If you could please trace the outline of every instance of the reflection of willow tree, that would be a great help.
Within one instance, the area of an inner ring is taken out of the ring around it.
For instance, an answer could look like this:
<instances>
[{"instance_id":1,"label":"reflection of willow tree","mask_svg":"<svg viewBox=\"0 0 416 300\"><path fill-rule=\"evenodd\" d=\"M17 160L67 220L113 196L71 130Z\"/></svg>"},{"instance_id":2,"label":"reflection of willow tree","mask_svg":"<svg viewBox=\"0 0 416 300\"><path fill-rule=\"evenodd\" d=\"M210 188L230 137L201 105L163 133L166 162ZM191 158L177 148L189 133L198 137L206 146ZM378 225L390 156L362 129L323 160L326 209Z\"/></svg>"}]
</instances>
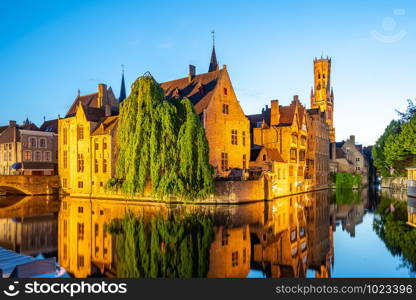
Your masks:
<instances>
[{"instance_id":1,"label":"reflection of willow tree","mask_svg":"<svg viewBox=\"0 0 416 300\"><path fill-rule=\"evenodd\" d=\"M128 213L123 219L115 219L107 226L107 230L116 237L117 264L117 276L124 278L185 278L206 277L209 266L209 254L210 246L214 238L213 221L211 216L200 214L173 215L166 217L160 215L153 217L150 222L145 222L143 218L136 218L132 213Z\"/></svg>"},{"instance_id":2,"label":"reflection of willow tree","mask_svg":"<svg viewBox=\"0 0 416 300\"><path fill-rule=\"evenodd\" d=\"M402 255L403 257L404 264L410 267L414 272L416 269L416 229L412 228L406 224L407 218L407 202L395 201L385 197L381 197L381 201L377 208L378 218L374 219L373 227L375 231L384 242L385 242L386 246L393 255ZM394 205L394 211L390 210L391 205Z\"/></svg>"},{"instance_id":3,"label":"reflection of willow tree","mask_svg":"<svg viewBox=\"0 0 416 300\"><path fill-rule=\"evenodd\" d=\"M335 199L337 204L357 204L361 202L362 200L359 191L350 189L336 189L335 194Z\"/></svg>"}]
</instances>

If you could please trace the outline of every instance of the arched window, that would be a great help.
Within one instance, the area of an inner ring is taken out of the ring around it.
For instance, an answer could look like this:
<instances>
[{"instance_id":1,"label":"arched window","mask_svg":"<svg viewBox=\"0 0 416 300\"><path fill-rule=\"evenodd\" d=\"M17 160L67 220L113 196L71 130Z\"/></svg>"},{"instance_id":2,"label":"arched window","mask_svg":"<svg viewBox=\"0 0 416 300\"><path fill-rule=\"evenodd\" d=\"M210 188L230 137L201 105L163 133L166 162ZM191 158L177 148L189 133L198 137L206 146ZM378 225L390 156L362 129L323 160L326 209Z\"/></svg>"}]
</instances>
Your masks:
<instances>
[{"instance_id":1,"label":"arched window","mask_svg":"<svg viewBox=\"0 0 416 300\"><path fill-rule=\"evenodd\" d=\"M40 151L35 151L34 158L35 161L41 161L42 159L42 152Z\"/></svg>"},{"instance_id":2,"label":"arched window","mask_svg":"<svg viewBox=\"0 0 416 300\"><path fill-rule=\"evenodd\" d=\"M30 151L25 151L24 154L24 160L27 161L31 161L32 159L32 152Z\"/></svg>"}]
</instances>

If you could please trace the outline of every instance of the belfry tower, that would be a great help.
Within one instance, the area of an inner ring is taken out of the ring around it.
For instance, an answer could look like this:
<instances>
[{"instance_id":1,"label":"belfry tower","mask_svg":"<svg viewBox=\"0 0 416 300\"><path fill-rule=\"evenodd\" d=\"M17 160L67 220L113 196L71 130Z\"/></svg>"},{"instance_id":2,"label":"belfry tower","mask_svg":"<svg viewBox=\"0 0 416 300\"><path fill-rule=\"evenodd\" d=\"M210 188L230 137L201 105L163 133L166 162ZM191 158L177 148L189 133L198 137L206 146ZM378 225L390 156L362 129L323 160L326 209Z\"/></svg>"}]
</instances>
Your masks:
<instances>
[{"instance_id":1,"label":"belfry tower","mask_svg":"<svg viewBox=\"0 0 416 300\"><path fill-rule=\"evenodd\" d=\"M335 130L333 122L334 98L333 89L332 89L330 80L331 76L331 59L327 57L328 58L321 58L319 59L314 58L314 86L311 91L311 108L319 108L321 112L326 112L327 123L329 127L330 141L331 143L335 142Z\"/></svg>"}]
</instances>

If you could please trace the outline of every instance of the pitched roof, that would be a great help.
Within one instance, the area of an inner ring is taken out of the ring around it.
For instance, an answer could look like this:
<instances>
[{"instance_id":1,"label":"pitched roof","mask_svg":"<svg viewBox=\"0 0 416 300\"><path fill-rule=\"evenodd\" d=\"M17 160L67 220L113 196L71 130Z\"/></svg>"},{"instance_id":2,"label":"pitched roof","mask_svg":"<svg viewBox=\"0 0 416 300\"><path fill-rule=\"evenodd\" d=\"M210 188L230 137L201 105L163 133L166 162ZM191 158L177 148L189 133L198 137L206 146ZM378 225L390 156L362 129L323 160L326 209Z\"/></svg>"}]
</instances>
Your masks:
<instances>
[{"instance_id":1,"label":"pitched roof","mask_svg":"<svg viewBox=\"0 0 416 300\"><path fill-rule=\"evenodd\" d=\"M71 106L66 115L66 117L68 117L74 115L75 115L77 107L79 104L80 103L87 107L97 107L98 105L98 92L89 94L85 95L81 95L83 96L78 95Z\"/></svg>"},{"instance_id":2,"label":"pitched roof","mask_svg":"<svg viewBox=\"0 0 416 300\"><path fill-rule=\"evenodd\" d=\"M259 154L262 149L262 147L257 145L253 145L252 149L251 147L250 156L250 161L256 161Z\"/></svg>"},{"instance_id":3,"label":"pitched roof","mask_svg":"<svg viewBox=\"0 0 416 300\"><path fill-rule=\"evenodd\" d=\"M164 90L166 98L175 98L179 96L188 98L194 106L195 112L198 114L202 113L204 109L208 106L211 100L218 82L220 81L221 77L226 70L222 68L221 70L195 75L191 80L187 77L171 81L165 82L160 84Z\"/></svg>"},{"instance_id":4,"label":"pitched roof","mask_svg":"<svg viewBox=\"0 0 416 300\"><path fill-rule=\"evenodd\" d=\"M108 134L117 126L118 122L118 116L111 116L103 118L97 127L93 132L92 135L97 135Z\"/></svg>"},{"instance_id":5,"label":"pitched roof","mask_svg":"<svg viewBox=\"0 0 416 300\"><path fill-rule=\"evenodd\" d=\"M10 126L0 126L0 134L9 127Z\"/></svg>"},{"instance_id":6,"label":"pitched roof","mask_svg":"<svg viewBox=\"0 0 416 300\"><path fill-rule=\"evenodd\" d=\"M336 148L336 158L339 159L346 158L346 154L345 153L341 148L337 147Z\"/></svg>"},{"instance_id":7,"label":"pitched roof","mask_svg":"<svg viewBox=\"0 0 416 300\"><path fill-rule=\"evenodd\" d=\"M46 121L41 125L40 130L46 132L51 132L58 133L58 119L52 119L54 120L50 120Z\"/></svg>"},{"instance_id":8,"label":"pitched roof","mask_svg":"<svg viewBox=\"0 0 416 300\"><path fill-rule=\"evenodd\" d=\"M279 162L285 162L281 156L281 155L277 149L273 148L265 148L267 155L272 161Z\"/></svg>"}]
</instances>

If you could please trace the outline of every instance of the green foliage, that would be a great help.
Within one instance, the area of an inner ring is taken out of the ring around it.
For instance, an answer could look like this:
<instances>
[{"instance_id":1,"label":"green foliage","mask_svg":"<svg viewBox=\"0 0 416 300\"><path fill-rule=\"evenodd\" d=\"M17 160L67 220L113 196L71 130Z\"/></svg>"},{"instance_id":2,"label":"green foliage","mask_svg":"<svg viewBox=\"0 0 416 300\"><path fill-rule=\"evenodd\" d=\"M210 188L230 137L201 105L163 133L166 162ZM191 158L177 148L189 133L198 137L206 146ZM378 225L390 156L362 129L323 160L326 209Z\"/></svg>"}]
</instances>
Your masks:
<instances>
[{"instance_id":1,"label":"green foliage","mask_svg":"<svg viewBox=\"0 0 416 300\"><path fill-rule=\"evenodd\" d=\"M117 276L123 278L174 278L178 277L185 278L206 277L209 267L209 253L211 244L214 238L213 219L210 215L192 214L164 217L160 215L153 217L150 222L145 222L143 218L135 218L132 213L128 213L123 219L115 219L105 229L116 237L117 261Z\"/></svg>"},{"instance_id":2,"label":"green foliage","mask_svg":"<svg viewBox=\"0 0 416 300\"><path fill-rule=\"evenodd\" d=\"M132 195L136 193L142 194L147 183L151 182L153 194L160 197L175 195L190 199L206 197L214 192L213 175L214 171L209 162L209 149L204 129L198 117L195 113L191 102L187 99L167 101L164 95L164 91L151 75L147 75L137 79L133 85L130 96L124 100L120 110L117 141L120 150L116 167L116 173L117 179L123 182L121 187L124 192Z\"/></svg>"},{"instance_id":3,"label":"green foliage","mask_svg":"<svg viewBox=\"0 0 416 300\"><path fill-rule=\"evenodd\" d=\"M416 108L412 101L408 100L408 106L406 112L403 113L399 112L400 120L392 120L385 130L383 134L377 141L373 149L374 164L378 171L384 176L406 176L406 168L414 164L416 160ZM393 170L393 174L390 174L390 170Z\"/></svg>"},{"instance_id":4,"label":"green foliage","mask_svg":"<svg viewBox=\"0 0 416 300\"><path fill-rule=\"evenodd\" d=\"M342 173L336 173L335 181L336 183L336 190L349 189L357 188L361 187L362 179L361 175L360 174Z\"/></svg>"},{"instance_id":5,"label":"green foliage","mask_svg":"<svg viewBox=\"0 0 416 300\"><path fill-rule=\"evenodd\" d=\"M411 227L406 224L407 218L407 202L395 201L382 196L381 201L376 210L378 214L377 218L374 218L373 227L375 231L384 242L385 242L386 246L393 255L401 255L405 264L411 268L413 272L416 271L416 253L415 249L416 241L416 229ZM395 207L392 212L391 207Z\"/></svg>"},{"instance_id":6,"label":"green foliage","mask_svg":"<svg viewBox=\"0 0 416 300\"><path fill-rule=\"evenodd\" d=\"M336 189L335 194L335 200L337 204L357 204L362 202L362 200L359 191L350 189Z\"/></svg>"}]
</instances>

